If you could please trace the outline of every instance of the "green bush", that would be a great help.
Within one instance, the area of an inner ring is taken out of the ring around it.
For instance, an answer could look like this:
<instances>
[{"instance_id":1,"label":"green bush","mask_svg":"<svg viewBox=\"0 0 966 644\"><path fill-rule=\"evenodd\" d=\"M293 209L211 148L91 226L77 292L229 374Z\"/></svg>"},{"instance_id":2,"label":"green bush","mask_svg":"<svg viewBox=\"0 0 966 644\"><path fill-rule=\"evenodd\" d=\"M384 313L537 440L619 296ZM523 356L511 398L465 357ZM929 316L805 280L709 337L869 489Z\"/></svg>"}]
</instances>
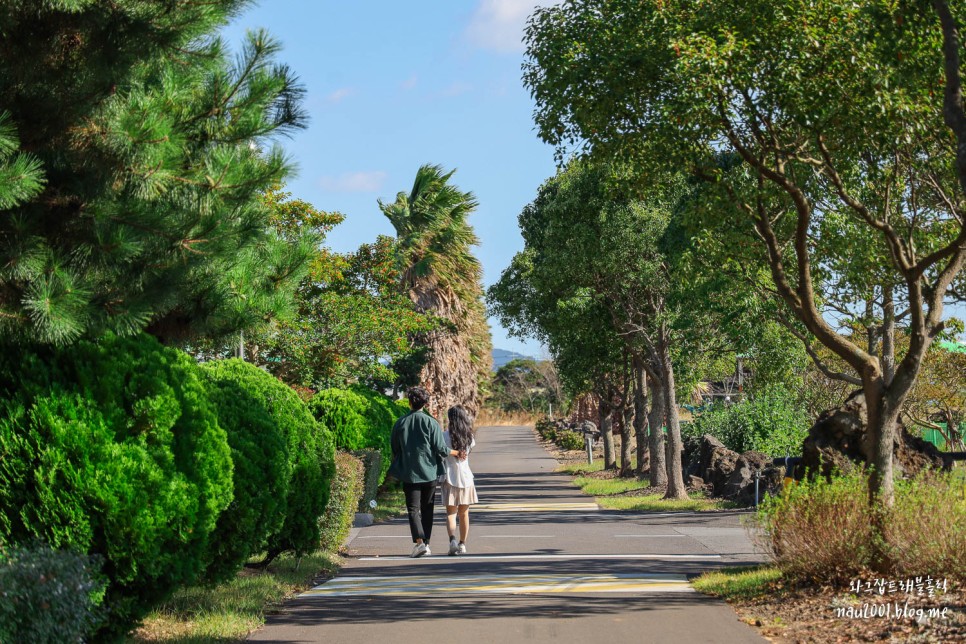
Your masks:
<instances>
[{"instance_id":1,"label":"green bush","mask_svg":"<svg viewBox=\"0 0 966 644\"><path fill-rule=\"evenodd\" d=\"M947 473L935 473L910 480L896 481L894 506L888 511L885 523L885 539L889 546L889 558L895 568L895 574L902 577L931 575L935 578L954 580L960 584L966 583L966 492L963 481Z\"/></svg>"},{"instance_id":2,"label":"green bush","mask_svg":"<svg viewBox=\"0 0 966 644\"><path fill-rule=\"evenodd\" d=\"M281 527L268 537L266 547L268 562L287 550L299 555L316 550L319 542L319 518L323 515L328 499L330 483L335 473L335 446L330 432L325 426L316 421L309 409L294 390L274 377L248 379L249 392L287 434L291 471L285 503L285 517Z\"/></svg>"},{"instance_id":3,"label":"green bush","mask_svg":"<svg viewBox=\"0 0 966 644\"><path fill-rule=\"evenodd\" d=\"M232 454L234 500L220 516L210 542L209 560L205 574L208 581L219 582L231 578L251 555L264 549L266 538L280 529L285 518L292 467L289 445L289 427L276 421L266 404L276 393L279 383L272 375L242 360L233 359L209 362L201 366L209 398L217 414L220 426L226 431Z\"/></svg>"},{"instance_id":4,"label":"green bush","mask_svg":"<svg viewBox=\"0 0 966 644\"><path fill-rule=\"evenodd\" d=\"M811 424L808 414L792 395L781 386L775 385L757 392L753 398L745 399L727 406L719 403L696 415L692 423L682 432L683 438L693 435L711 434L720 440L728 448L740 453L752 450L764 453L771 456L796 455L801 452L801 447Z\"/></svg>"},{"instance_id":5,"label":"green bush","mask_svg":"<svg viewBox=\"0 0 966 644\"><path fill-rule=\"evenodd\" d=\"M867 501L867 485L865 477L861 473L833 478L829 481L821 477L792 484L779 496L767 497L760 507L757 518L767 538L765 545L769 547L777 565L789 578L812 582L831 583L846 583L872 568L876 535L872 525L872 516Z\"/></svg>"},{"instance_id":6,"label":"green bush","mask_svg":"<svg viewBox=\"0 0 966 644\"><path fill-rule=\"evenodd\" d=\"M371 512L371 508L368 503L376 499L382 471L383 459L381 452L373 449L367 450L359 450L353 453L363 464L364 469L363 490L359 503L358 512L367 513Z\"/></svg>"},{"instance_id":7,"label":"green bush","mask_svg":"<svg viewBox=\"0 0 966 644\"><path fill-rule=\"evenodd\" d=\"M186 355L143 335L129 338L105 337L96 342L82 341L68 348L6 349L0 358L0 450L4 461L0 471L0 541L22 545L40 539L55 548L102 556L108 582L104 599L105 617L97 639L108 639L126 632L149 610L179 586L196 581L205 563L209 536L232 495L230 448L208 402L197 365Z\"/></svg>"},{"instance_id":8,"label":"green bush","mask_svg":"<svg viewBox=\"0 0 966 644\"><path fill-rule=\"evenodd\" d=\"M406 413L401 406L384 395L361 386L354 386L347 389L329 389L321 391L310 401L309 405L315 418L332 431L338 450L353 451L364 449L377 449L383 454L383 460L380 478L381 483L389 466L391 459L390 437L392 428L396 420Z\"/></svg>"},{"instance_id":9,"label":"green bush","mask_svg":"<svg viewBox=\"0 0 966 644\"><path fill-rule=\"evenodd\" d=\"M100 564L98 559L68 551L59 551L42 544L21 548L13 548L8 553L0 552L0 643L27 642L41 644L59 644L65 642L82 642L88 638L96 624L96 607L103 593L103 586L95 581Z\"/></svg>"},{"instance_id":10,"label":"green bush","mask_svg":"<svg viewBox=\"0 0 966 644\"><path fill-rule=\"evenodd\" d=\"M335 459L336 475L332 480L328 504L323 517L319 520L320 528L320 538L319 545L322 550L336 553L345 541L350 531L363 489L364 467L361 461L353 455L343 452L337 452Z\"/></svg>"},{"instance_id":11,"label":"green bush","mask_svg":"<svg viewBox=\"0 0 966 644\"><path fill-rule=\"evenodd\" d=\"M585 442L584 435L575 431L565 430L556 436L556 442L562 449L569 450L580 450L585 448Z\"/></svg>"}]
</instances>

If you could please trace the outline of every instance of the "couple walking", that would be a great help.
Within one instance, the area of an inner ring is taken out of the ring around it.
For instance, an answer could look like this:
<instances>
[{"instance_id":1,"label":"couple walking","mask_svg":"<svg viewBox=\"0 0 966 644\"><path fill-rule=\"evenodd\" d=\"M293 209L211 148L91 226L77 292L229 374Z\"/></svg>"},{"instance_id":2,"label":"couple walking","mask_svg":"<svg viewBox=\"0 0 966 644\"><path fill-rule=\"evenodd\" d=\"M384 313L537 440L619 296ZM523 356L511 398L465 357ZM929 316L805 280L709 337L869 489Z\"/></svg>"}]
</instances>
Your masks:
<instances>
[{"instance_id":1,"label":"couple walking","mask_svg":"<svg viewBox=\"0 0 966 644\"><path fill-rule=\"evenodd\" d=\"M443 432L438 422L425 410L430 398L425 388L416 387L409 390L408 395L411 411L396 422L391 433L391 447L393 458L389 473L403 483L410 527L414 546L411 557L415 558L431 555L429 544L433 526L436 486L440 482L442 501L446 506L449 541L449 555L465 555L469 528L469 506L478 502L473 476L469 466L468 455L475 445L473 437L473 420L466 409L458 405L450 408L447 413L448 431ZM459 518L459 542L455 537Z\"/></svg>"}]
</instances>

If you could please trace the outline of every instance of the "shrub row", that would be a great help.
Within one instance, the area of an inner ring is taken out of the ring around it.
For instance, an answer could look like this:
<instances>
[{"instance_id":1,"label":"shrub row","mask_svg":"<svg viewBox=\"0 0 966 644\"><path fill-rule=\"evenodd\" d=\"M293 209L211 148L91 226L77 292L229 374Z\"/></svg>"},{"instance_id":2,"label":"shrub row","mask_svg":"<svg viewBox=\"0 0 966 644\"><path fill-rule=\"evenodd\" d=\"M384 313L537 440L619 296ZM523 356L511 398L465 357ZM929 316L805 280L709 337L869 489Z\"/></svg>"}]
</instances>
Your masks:
<instances>
[{"instance_id":1,"label":"shrub row","mask_svg":"<svg viewBox=\"0 0 966 644\"><path fill-rule=\"evenodd\" d=\"M754 396L728 405L717 403L711 407L695 414L693 422L682 425L682 439L687 440L690 436L698 439L705 434L712 434L727 447L735 452L758 451L771 456L794 455L800 454L802 445L811 424L808 414L792 394L780 386L773 386L762 391L756 392Z\"/></svg>"},{"instance_id":2,"label":"shrub row","mask_svg":"<svg viewBox=\"0 0 966 644\"><path fill-rule=\"evenodd\" d=\"M359 386L354 386L347 389L329 389L321 391L309 401L309 407L316 419L331 430L337 449L347 451L374 449L381 453L379 484L383 481L391 460L390 436L394 422L410 410L406 401L394 401L381 393Z\"/></svg>"},{"instance_id":3,"label":"shrub row","mask_svg":"<svg viewBox=\"0 0 966 644\"><path fill-rule=\"evenodd\" d=\"M852 473L827 480L821 477L791 485L781 495L769 498L760 508L758 520L775 561L788 577L802 581L843 584L857 578L886 574L901 578L930 575L934 578L966 583L966 493L962 481L944 473L935 473L915 479L896 481L894 506L881 510L881 516L875 518L868 502L868 481L862 473Z\"/></svg>"},{"instance_id":4,"label":"shrub row","mask_svg":"<svg viewBox=\"0 0 966 644\"><path fill-rule=\"evenodd\" d=\"M535 427L540 436L545 440L552 442L562 449L567 450L579 450L584 449L585 445L584 433L575 430L576 425L564 419L557 419L541 418L536 422Z\"/></svg>"},{"instance_id":5,"label":"shrub row","mask_svg":"<svg viewBox=\"0 0 966 644\"><path fill-rule=\"evenodd\" d=\"M352 526L356 510L363 491L364 467L360 459L348 453L338 452L335 458L336 475L332 481L330 495L330 501L323 516L319 519L320 533L320 545L323 550L337 552L346 539Z\"/></svg>"},{"instance_id":6,"label":"shrub row","mask_svg":"<svg viewBox=\"0 0 966 644\"><path fill-rule=\"evenodd\" d=\"M198 366L191 358L146 336L123 338L108 336L96 342L82 341L65 350L43 347L3 351L0 357L0 451L4 456L0 477L0 543L8 549L40 541L52 547L99 557L100 567L92 574L103 589L92 596L99 605L95 638L100 641L119 638L177 587L205 579L213 581L230 577L252 553L315 550L321 538L318 518L323 514L334 469L334 441L293 391L260 369L235 359Z\"/></svg>"}]
</instances>

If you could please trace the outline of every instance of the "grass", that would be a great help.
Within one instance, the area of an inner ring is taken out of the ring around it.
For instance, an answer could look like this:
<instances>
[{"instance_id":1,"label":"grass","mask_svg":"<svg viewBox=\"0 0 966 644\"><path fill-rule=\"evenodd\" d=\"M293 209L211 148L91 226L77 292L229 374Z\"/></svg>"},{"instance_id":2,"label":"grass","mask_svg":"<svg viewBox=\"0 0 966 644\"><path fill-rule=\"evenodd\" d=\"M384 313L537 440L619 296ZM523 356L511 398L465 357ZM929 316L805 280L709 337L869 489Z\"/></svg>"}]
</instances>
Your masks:
<instances>
[{"instance_id":1,"label":"grass","mask_svg":"<svg viewBox=\"0 0 966 644\"><path fill-rule=\"evenodd\" d=\"M158 609L151 613L129 641L134 642L161 642L183 644L203 644L242 641L251 632L264 624L264 616L284 600L309 587L320 574L333 575L341 565L336 555L320 552L300 558L283 555L263 571L243 570L235 579L215 587L195 586L179 590Z\"/></svg>"},{"instance_id":2,"label":"grass","mask_svg":"<svg viewBox=\"0 0 966 644\"><path fill-rule=\"evenodd\" d=\"M373 511L373 515L374 521L378 522L393 518L406 513L405 497L401 485L392 484L380 490L377 496L377 506Z\"/></svg>"},{"instance_id":3,"label":"grass","mask_svg":"<svg viewBox=\"0 0 966 644\"><path fill-rule=\"evenodd\" d=\"M601 497L596 500L604 509L665 512L670 511L706 511L730 509L742 507L730 501L709 499L699 493L692 493L691 498L683 500L664 499L662 493L638 496Z\"/></svg>"},{"instance_id":4,"label":"grass","mask_svg":"<svg viewBox=\"0 0 966 644\"><path fill-rule=\"evenodd\" d=\"M665 512L670 511L707 511L738 508L742 506L729 501L708 499L704 494L692 492L688 500L665 500L662 493L639 495L627 495L628 492L648 489L649 481L642 481L635 478L600 478L586 475L603 471L603 461L597 460L592 465L585 463L572 463L561 466L558 471L575 476L574 483L586 494L594 496L597 503L603 508L616 510Z\"/></svg>"},{"instance_id":5,"label":"grass","mask_svg":"<svg viewBox=\"0 0 966 644\"><path fill-rule=\"evenodd\" d=\"M729 600L741 599L746 600L773 594L773 584L781 579L782 575L778 569L772 566L757 566L755 567L727 568L705 573L691 581L693 586L699 592Z\"/></svg>"},{"instance_id":6,"label":"grass","mask_svg":"<svg viewBox=\"0 0 966 644\"><path fill-rule=\"evenodd\" d=\"M593 464L589 464L581 462L575 463L570 463L560 466L557 471L573 475L580 475L595 472L603 471L603 460L598 458Z\"/></svg>"},{"instance_id":7,"label":"grass","mask_svg":"<svg viewBox=\"0 0 966 644\"><path fill-rule=\"evenodd\" d=\"M595 496L606 496L620 494L631 491L647 488L649 485L648 481L642 481L635 478L609 478L609 479L578 476L574 480L574 484L581 488L584 493Z\"/></svg>"}]
</instances>

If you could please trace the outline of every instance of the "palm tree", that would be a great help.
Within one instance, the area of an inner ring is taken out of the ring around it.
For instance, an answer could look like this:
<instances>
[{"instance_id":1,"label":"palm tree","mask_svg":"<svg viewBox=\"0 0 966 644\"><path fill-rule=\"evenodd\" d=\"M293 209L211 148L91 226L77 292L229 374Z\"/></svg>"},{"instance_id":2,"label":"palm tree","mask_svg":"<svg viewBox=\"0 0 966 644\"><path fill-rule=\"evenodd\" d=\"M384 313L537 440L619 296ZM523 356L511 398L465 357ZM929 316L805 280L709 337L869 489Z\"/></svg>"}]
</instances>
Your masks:
<instances>
[{"instance_id":1,"label":"palm tree","mask_svg":"<svg viewBox=\"0 0 966 644\"><path fill-rule=\"evenodd\" d=\"M427 165L419 168L411 191L398 193L396 201L388 204L379 201L380 208L395 228L398 240L398 259L402 276L401 287L408 295L418 311L435 315L446 322L441 328L415 339L429 349L427 361L421 371L420 380L433 396L437 413L445 412L450 405L462 404L476 414L480 403L479 382L487 376L492 362L490 337L482 298L482 266L471 250L479 241L467 219L479 204L472 193L461 191L448 182L456 170L445 173L440 165Z\"/></svg>"}]
</instances>

